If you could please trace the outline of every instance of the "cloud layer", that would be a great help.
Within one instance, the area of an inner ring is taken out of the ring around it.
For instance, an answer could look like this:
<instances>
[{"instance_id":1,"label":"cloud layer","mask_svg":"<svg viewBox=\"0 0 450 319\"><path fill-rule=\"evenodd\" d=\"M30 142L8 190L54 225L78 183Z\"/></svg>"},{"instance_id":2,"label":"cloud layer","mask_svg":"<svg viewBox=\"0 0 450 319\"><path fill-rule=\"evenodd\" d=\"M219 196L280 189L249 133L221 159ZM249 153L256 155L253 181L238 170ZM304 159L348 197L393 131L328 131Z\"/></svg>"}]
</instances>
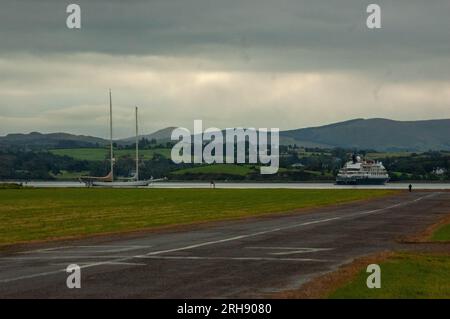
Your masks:
<instances>
[{"instance_id":1,"label":"cloud layer","mask_svg":"<svg viewBox=\"0 0 450 319\"><path fill-rule=\"evenodd\" d=\"M0 13L0 133L39 131L47 132L62 131L103 136L107 135L107 89L113 88L115 128L117 136L133 135L133 105L141 106L141 128L146 132L172 125L192 126L193 119L203 119L206 125L218 127L239 126L294 128L318 125L359 117L384 117L407 120L450 117L450 20L447 16L450 6L449 1L379 1L382 11L382 29L374 31L365 27L367 1L271 1L265 0L223 1L205 0L103 1L78 1L82 9L82 29L76 31L65 28L65 3L58 1L18 1L6 0Z\"/></svg>"}]
</instances>

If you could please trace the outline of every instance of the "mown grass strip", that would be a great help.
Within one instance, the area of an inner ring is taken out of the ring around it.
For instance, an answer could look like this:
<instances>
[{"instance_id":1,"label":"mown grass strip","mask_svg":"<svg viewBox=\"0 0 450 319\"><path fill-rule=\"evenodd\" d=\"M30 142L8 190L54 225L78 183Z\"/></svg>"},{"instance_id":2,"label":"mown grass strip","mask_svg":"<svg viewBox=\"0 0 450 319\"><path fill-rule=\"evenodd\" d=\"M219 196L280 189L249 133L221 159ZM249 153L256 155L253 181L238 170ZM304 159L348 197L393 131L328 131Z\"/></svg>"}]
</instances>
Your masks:
<instances>
[{"instance_id":1,"label":"mown grass strip","mask_svg":"<svg viewBox=\"0 0 450 319\"><path fill-rule=\"evenodd\" d=\"M328 296L331 298L362 298L366 299L385 298L443 298L447 299L450 298L450 254L412 253L396 253L395 255L380 263L381 273L381 288L377 288L369 289L366 284L367 276L366 269L362 269L355 278L343 286L338 288Z\"/></svg>"},{"instance_id":2,"label":"mown grass strip","mask_svg":"<svg viewBox=\"0 0 450 319\"><path fill-rule=\"evenodd\" d=\"M434 241L438 241L443 242L450 241L450 223L448 223L441 226L437 229L435 230L431 236L431 240Z\"/></svg>"},{"instance_id":3,"label":"mown grass strip","mask_svg":"<svg viewBox=\"0 0 450 319\"><path fill-rule=\"evenodd\" d=\"M287 212L305 208L310 208L378 197L396 193L390 190L305 190L283 189L77 189L36 189L0 190L0 245L39 240L114 232L130 231L172 225L176 225L262 215L279 212Z\"/></svg>"}]
</instances>

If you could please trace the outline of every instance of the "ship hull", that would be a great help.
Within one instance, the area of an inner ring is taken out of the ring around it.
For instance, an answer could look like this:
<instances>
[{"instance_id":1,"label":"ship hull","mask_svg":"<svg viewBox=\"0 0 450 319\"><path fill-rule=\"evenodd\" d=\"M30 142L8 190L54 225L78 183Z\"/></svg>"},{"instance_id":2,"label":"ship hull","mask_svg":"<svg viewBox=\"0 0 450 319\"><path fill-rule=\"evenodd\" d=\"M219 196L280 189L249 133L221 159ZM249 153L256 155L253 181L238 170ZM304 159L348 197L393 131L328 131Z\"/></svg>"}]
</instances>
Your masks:
<instances>
[{"instance_id":1,"label":"ship hull","mask_svg":"<svg viewBox=\"0 0 450 319\"><path fill-rule=\"evenodd\" d=\"M337 185L384 185L390 179L386 178L339 178L335 181Z\"/></svg>"}]
</instances>

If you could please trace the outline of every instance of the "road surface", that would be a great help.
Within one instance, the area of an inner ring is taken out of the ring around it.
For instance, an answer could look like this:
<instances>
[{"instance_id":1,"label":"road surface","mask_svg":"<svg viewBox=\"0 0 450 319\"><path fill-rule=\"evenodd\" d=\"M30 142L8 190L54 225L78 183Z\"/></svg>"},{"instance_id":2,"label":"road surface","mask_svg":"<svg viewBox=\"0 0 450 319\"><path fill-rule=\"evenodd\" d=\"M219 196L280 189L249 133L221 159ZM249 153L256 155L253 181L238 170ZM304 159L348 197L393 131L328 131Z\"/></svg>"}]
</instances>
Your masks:
<instances>
[{"instance_id":1,"label":"road surface","mask_svg":"<svg viewBox=\"0 0 450 319\"><path fill-rule=\"evenodd\" d=\"M341 265L350 262L355 258L380 251L404 248L404 244L397 241L399 237L420 231L450 212L450 192L441 191L425 192L418 191L370 201L322 208L306 212L287 215L223 222L188 228L128 236L118 236L30 245L25 249L0 253L0 298L32 297L37 298L252 298L267 297L279 292L300 287L304 283L321 274L335 270ZM66 283L68 274L64 271L69 264L78 264L81 268L81 289L68 289Z\"/></svg>"}]
</instances>

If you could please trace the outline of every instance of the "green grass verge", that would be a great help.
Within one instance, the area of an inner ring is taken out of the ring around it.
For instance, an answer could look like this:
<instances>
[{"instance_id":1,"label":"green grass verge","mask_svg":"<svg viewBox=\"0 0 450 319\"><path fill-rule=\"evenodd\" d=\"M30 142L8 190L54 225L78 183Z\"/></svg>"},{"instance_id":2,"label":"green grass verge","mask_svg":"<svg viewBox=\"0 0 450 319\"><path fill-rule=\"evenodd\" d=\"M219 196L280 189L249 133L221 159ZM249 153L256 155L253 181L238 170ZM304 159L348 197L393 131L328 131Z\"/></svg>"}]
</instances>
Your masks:
<instances>
[{"instance_id":1,"label":"green grass verge","mask_svg":"<svg viewBox=\"0 0 450 319\"><path fill-rule=\"evenodd\" d=\"M232 164L215 164L211 165L208 165L190 168L178 170L171 173L175 175L190 174L224 174L244 176L251 173L255 172L255 170L249 166Z\"/></svg>"},{"instance_id":2,"label":"green grass verge","mask_svg":"<svg viewBox=\"0 0 450 319\"><path fill-rule=\"evenodd\" d=\"M330 294L329 298L390 298L450 298L450 255L439 255L420 253L398 253L384 261L380 263L381 273L381 288L368 289L366 285L366 281L369 274L364 269L358 274L356 278L344 286L339 288Z\"/></svg>"},{"instance_id":3,"label":"green grass verge","mask_svg":"<svg viewBox=\"0 0 450 319\"><path fill-rule=\"evenodd\" d=\"M388 190L299 190L277 189L114 189L86 189L36 189L0 190L0 245L36 240L112 232L136 230L153 227L209 221L296 210L363 199L368 199L395 193Z\"/></svg>"},{"instance_id":4,"label":"green grass verge","mask_svg":"<svg viewBox=\"0 0 450 319\"><path fill-rule=\"evenodd\" d=\"M450 241L450 223L448 224L446 224L440 227L435 231L433 233L431 236L431 240L434 241Z\"/></svg>"},{"instance_id":5,"label":"green grass verge","mask_svg":"<svg viewBox=\"0 0 450 319\"><path fill-rule=\"evenodd\" d=\"M22 188L22 185L21 184L13 183L0 183L0 189L18 189Z\"/></svg>"},{"instance_id":6,"label":"green grass verge","mask_svg":"<svg viewBox=\"0 0 450 319\"><path fill-rule=\"evenodd\" d=\"M48 150L53 154L63 156L68 156L80 160L99 161L103 160L109 156L109 149L103 148L72 148L68 149L54 149ZM170 156L170 149L166 148L159 149L147 149L139 151L141 158L147 159L151 159L156 153L162 155L167 158L171 157ZM122 149L120 150L115 150L114 152L116 157L122 157L127 155L132 157L136 154L134 149Z\"/></svg>"}]
</instances>

